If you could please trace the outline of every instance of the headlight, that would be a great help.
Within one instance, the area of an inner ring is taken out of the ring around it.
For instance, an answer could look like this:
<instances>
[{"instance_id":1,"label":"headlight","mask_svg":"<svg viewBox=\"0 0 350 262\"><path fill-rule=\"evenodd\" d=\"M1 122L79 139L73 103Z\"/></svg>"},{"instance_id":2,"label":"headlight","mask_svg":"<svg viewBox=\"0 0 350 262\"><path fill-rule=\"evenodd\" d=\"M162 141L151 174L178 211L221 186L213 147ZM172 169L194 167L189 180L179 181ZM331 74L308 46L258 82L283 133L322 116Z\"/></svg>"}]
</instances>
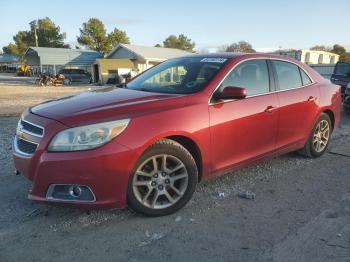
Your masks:
<instances>
[{"instance_id":1,"label":"headlight","mask_svg":"<svg viewBox=\"0 0 350 262\"><path fill-rule=\"evenodd\" d=\"M50 151L75 151L91 149L99 147L105 144L122 133L126 128L131 120L129 119L120 120L114 121L95 124L72 128L64 130L58 133L51 142L48 149Z\"/></svg>"}]
</instances>

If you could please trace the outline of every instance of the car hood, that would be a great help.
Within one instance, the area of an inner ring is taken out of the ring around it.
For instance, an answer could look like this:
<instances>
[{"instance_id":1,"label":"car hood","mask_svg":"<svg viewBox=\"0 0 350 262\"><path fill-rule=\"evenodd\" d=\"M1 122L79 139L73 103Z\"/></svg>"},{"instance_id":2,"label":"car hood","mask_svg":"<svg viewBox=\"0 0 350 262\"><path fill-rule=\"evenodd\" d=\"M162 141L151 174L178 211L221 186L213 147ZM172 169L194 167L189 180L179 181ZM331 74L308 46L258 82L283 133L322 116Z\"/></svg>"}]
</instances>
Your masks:
<instances>
[{"instance_id":1,"label":"car hood","mask_svg":"<svg viewBox=\"0 0 350 262\"><path fill-rule=\"evenodd\" d=\"M133 90L122 88L117 88L111 87L109 88L104 88L58 99L48 101L31 108L31 112L37 115L56 120L68 126L76 126L87 123L91 123L123 118L124 117L131 117L138 114L143 114L151 110L157 110L162 105L158 102L178 97L183 95L154 93Z\"/></svg>"}]
</instances>

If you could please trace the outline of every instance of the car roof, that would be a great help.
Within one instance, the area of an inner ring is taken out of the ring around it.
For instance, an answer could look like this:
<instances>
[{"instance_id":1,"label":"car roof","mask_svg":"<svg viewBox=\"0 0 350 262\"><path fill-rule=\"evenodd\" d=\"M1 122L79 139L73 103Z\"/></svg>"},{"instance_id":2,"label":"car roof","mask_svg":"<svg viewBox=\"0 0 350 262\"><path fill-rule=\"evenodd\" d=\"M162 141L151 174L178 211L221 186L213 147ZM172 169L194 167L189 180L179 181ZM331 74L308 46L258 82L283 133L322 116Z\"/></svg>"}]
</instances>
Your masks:
<instances>
[{"instance_id":1,"label":"car roof","mask_svg":"<svg viewBox=\"0 0 350 262\"><path fill-rule=\"evenodd\" d=\"M232 58L241 56L246 54L244 53L227 52L223 52L221 53L217 53L199 54L190 54L182 57L191 57L208 58Z\"/></svg>"},{"instance_id":2,"label":"car roof","mask_svg":"<svg viewBox=\"0 0 350 262\"><path fill-rule=\"evenodd\" d=\"M263 53L249 53L229 52L220 52L222 53L218 53L198 54L193 54L183 57L189 57L210 58L225 58L229 59L236 58L257 58L276 59L290 61L294 62L299 64L299 61L293 58L287 56Z\"/></svg>"}]
</instances>

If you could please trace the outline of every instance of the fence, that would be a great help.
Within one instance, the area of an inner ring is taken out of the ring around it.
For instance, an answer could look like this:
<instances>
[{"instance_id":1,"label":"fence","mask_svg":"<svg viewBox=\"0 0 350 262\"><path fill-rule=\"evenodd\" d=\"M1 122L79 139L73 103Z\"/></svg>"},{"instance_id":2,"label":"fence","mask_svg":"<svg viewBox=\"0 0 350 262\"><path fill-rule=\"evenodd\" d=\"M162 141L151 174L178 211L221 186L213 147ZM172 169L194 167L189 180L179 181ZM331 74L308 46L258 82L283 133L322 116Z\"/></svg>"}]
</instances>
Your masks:
<instances>
[{"instance_id":1,"label":"fence","mask_svg":"<svg viewBox=\"0 0 350 262\"><path fill-rule=\"evenodd\" d=\"M310 64L309 66L311 67L324 77L328 79L330 79L335 67L335 64Z\"/></svg>"}]
</instances>

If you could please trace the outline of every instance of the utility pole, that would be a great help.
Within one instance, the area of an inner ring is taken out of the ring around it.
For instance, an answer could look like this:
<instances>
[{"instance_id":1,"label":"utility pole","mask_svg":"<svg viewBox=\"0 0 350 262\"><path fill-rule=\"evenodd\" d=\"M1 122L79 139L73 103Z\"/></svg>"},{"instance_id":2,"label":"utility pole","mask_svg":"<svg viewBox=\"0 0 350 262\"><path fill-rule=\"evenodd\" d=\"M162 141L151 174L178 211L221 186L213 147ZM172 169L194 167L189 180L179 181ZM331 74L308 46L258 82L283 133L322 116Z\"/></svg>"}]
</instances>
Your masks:
<instances>
[{"instance_id":1,"label":"utility pole","mask_svg":"<svg viewBox=\"0 0 350 262\"><path fill-rule=\"evenodd\" d=\"M36 19L34 25L34 29L35 39L36 47L38 47L38 39L36 27L37 27L37 21Z\"/></svg>"}]
</instances>

